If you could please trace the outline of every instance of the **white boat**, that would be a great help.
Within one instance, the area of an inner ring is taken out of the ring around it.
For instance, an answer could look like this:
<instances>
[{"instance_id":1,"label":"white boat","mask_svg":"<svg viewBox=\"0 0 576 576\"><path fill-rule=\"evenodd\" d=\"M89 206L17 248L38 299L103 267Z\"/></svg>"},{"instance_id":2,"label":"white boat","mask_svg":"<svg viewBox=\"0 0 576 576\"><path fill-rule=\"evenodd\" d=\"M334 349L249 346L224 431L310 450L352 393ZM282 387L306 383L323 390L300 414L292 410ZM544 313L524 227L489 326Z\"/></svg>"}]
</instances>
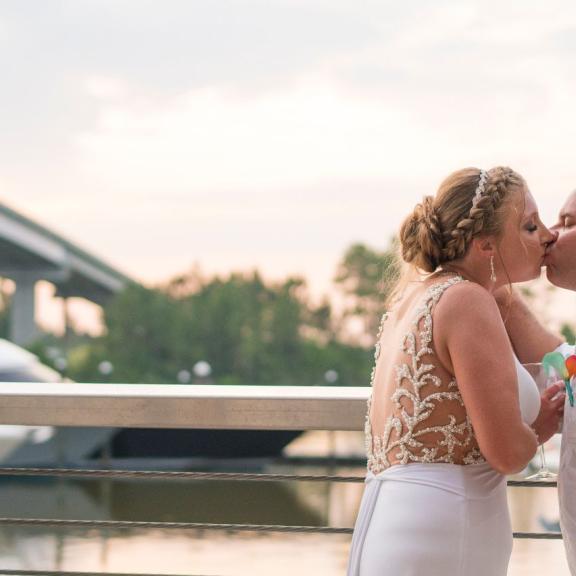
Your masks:
<instances>
[{"instance_id":1,"label":"white boat","mask_svg":"<svg viewBox=\"0 0 576 576\"><path fill-rule=\"evenodd\" d=\"M24 349L4 339L0 339L0 382L58 382L63 379L58 372L41 363L35 355ZM52 437L54 433L53 427L41 426L34 426L0 425L0 460L2 460L20 446L26 443L40 444L46 441Z\"/></svg>"}]
</instances>

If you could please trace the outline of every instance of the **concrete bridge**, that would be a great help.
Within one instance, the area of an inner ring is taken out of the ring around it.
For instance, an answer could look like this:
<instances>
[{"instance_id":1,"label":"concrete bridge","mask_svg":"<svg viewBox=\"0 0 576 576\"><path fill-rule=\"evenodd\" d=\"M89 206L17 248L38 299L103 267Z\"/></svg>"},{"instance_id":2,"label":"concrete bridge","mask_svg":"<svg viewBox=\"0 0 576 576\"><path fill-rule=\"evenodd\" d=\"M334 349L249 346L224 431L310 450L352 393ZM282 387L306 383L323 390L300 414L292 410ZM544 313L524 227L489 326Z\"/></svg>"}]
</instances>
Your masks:
<instances>
[{"instance_id":1,"label":"concrete bridge","mask_svg":"<svg viewBox=\"0 0 576 576\"><path fill-rule=\"evenodd\" d=\"M0 276L15 281L16 289L12 299L10 325L10 340L20 345L28 345L37 335L37 328L35 322L35 283L43 279L56 285L56 296L66 299L70 297L82 297L101 306L114 294L133 281L123 274L55 233L4 205L0 203Z\"/></svg>"}]
</instances>

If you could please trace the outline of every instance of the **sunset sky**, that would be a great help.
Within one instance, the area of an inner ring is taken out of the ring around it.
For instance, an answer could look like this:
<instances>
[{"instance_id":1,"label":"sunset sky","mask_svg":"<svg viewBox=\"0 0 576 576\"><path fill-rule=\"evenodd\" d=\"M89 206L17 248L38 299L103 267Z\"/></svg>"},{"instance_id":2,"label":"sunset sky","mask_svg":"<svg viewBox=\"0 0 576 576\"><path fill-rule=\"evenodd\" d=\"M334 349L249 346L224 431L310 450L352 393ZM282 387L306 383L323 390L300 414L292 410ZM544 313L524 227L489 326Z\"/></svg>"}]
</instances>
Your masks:
<instances>
[{"instance_id":1,"label":"sunset sky","mask_svg":"<svg viewBox=\"0 0 576 576\"><path fill-rule=\"evenodd\" d=\"M0 201L63 234L126 273L146 283L161 282L197 263L208 273L259 268L267 278L278 279L290 273L307 276L313 294L328 291L338 260L353 241L383 249L405 215L424 194L433 193L445 174L465 166L510 165L526 177L546 221L551 222L568 192L576 187L576 73L576 4L572 1L467 0L394 2L384 0L0 0Z\"/></svg>"}]
</instances>

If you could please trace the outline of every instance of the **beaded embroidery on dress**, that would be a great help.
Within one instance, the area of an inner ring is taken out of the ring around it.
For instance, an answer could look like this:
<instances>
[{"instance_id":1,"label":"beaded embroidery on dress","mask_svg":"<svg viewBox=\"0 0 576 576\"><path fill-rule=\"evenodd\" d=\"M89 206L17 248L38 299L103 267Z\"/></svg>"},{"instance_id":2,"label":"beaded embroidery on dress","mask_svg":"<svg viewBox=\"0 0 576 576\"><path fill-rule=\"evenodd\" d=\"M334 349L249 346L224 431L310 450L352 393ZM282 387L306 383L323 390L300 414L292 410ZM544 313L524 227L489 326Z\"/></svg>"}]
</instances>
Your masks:
<instances>
[{"instance_id":1,"label":"beaded embroidery on dress","mask_svg":"<svg viewBox=\"0 0 576 576\"><path fill-rule=\"evenodd\" d=\"M436 366L433 362L435 353L432 347L432 312L443 293L451 286L464 281L463 277L455 276L444 282L438 282L427 289L412 321L410 330L401 341L405 361L395 364L395 389L389 400L392 404L392 412L386 419L383 434L374 434L370 420L373 390L369 396L365 426L365 435L368 470L376 474L394 465L414 462L435 463L472 464L486 461L480 452L469 417L455 379L447 382L434 373ZM373 388L381 345L381 337L388 314L382 317L375 347L374 360L370 383Z\"/></svg>"}]
</instances>

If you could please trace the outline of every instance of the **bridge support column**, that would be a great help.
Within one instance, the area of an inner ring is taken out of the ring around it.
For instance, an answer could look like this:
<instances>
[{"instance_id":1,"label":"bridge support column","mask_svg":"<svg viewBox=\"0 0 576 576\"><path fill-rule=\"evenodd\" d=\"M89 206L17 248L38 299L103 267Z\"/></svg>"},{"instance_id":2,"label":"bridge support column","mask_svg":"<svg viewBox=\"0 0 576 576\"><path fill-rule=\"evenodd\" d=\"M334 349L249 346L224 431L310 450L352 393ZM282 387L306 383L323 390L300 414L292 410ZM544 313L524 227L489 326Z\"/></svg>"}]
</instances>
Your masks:
<instances>
[{"instance_id":1,"label":"bridge support column","mask_svg":"<svg viewBox=\"0 0 576 576\"><path fill-rule=\"evenodd\" d=\"M25 346L29 344L34 340L38 333L35 321L35 287L38 277L25 274L11 276L17 286L12 297L10 325L10 340L18 345Z\"/></svg>"}]
</instances>

